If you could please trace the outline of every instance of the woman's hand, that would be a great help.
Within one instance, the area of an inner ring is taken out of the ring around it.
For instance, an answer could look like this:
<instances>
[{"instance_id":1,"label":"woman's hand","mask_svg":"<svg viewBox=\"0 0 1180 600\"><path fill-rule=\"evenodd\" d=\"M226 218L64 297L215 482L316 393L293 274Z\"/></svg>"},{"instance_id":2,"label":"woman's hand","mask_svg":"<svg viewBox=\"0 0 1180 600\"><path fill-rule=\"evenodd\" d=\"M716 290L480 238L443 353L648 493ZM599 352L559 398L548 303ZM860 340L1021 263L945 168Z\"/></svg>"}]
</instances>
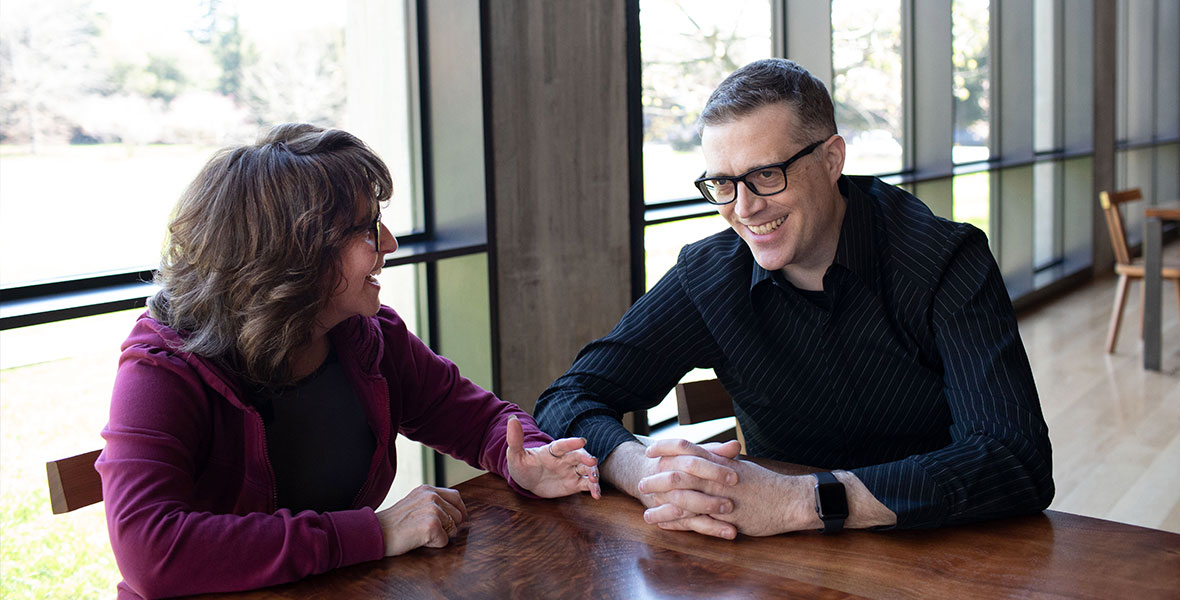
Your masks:
<instances>
[{"instance_id":1,"label":"woman's hand","mask_svg":"<svg viewBox=\"0 0 1180 600\"><path fill-rule=\"evenodd\" d=\"M385 545L385 556L396 556L422 546L437 548L446 546L450 538L467 518L467 511L457 490L420 485L391 507L376 514L381 526Z\"/></svg>"},{"instance_id":2,"label":"woman's hand","mask_svg":"<svg viewBox=\"0 0 1180 600\"><path fill-rule=\"evenodd\" d=\"M549 498L564 496L582 491L589 491L594 499L599 499L601 495L596 458L584 450L585 440L581 438L562 438L543 446L527 449L523 447L524 435L522 426L517 417L512 416L507 423L507 464L510 475L516 483L540 497Z\"/></svg>"}]
</instances>

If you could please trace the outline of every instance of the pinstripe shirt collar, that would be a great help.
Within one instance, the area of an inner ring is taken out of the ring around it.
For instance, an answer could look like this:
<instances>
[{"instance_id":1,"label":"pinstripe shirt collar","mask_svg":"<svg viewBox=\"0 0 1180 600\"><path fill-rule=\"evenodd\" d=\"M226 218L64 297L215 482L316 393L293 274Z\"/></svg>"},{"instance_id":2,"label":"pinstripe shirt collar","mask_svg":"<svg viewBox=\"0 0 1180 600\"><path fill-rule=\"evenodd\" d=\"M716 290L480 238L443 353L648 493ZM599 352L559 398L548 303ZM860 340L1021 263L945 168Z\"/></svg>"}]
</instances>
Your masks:
<instances>
[{"instance_id":1,"label":"pinstripe shirt collar","mask_svg":"<svg viewBox=\"0 0 1180 600\"><path fill-rule=\"evenodd\" d=\"M876 242L875 237L873 211L870 199L854 181L847 176L842 176L838 181L839 189L846 201L846 209L833 265L841 267L850 272L868 286L876 290L878 266L875 255ZM750 287L751 297L757 288L764 284L773 284L775 280L774 274L760 266L756 261L752 261L753 266ZM828 275L833 272L831 266L825 276L825 291L830 287L827 283ZM787 282L780 276L780 285ZM874 178L865 178L871 183Z\"/></svg>"}]
</instances>

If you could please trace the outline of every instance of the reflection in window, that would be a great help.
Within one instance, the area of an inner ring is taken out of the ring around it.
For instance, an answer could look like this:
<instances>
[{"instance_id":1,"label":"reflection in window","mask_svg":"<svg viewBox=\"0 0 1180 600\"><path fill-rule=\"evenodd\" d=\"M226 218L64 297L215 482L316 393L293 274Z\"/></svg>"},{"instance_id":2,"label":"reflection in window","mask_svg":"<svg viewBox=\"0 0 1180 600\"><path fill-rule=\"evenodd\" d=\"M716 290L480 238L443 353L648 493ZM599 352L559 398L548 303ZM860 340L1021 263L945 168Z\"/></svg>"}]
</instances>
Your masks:
<instances>
[{"instance_id":1,"label":"reflection in window","mask_svg":"<svg viewBox=\"0 0 1180 600\"><path fill-rule=\"evenodd\" d=\"M148 0L5 0L0 32L5 42L0 53L0 171L0 254L10 258L0 265L0 285L9 286L114 271L139 270L156 266L169 211L193 176L218 147L254 141L259 132L278 122L303 121L349 129L373 146L393 170L398 197L385 211L387 225L397 233L412 229L407 68L389 56L405 52L403 36L388 34L405 24L405 3L371 0L343 3L285 0L156 2ZM380 104L380 119L369 106Z\"/></svg>"},{"instance_id":2,"label":"reflection in window","mask_svg":"<svg viewBox=\"0 0 1180 600\"><path fill-rule=\"evenodd\" d=\"M990 174L985 171L966 175L954 176L953 181L953 221L969 223L977 227L990 236Z\"/></svg>"},{"instance_id":3,"label":"reflection in window","mask_svg":"<svg viewBox=\"0 0 1180 600\"><path fill-rule=\"evenodd\" d=\"M731 72L752 61L772 56L772 24L769 0L738 0L722 3L709 0L641 0L640 7L644 136L644 197L647 202L700 197L692 183L704 168L699 152L700 139L696 129L696 120L710 93Z\"/></svg>"},{"instance_id":4,"label":"reflection in window","mask_svg":"<svg viewBox=\"0 0 1180 600\"><path fill-rule=\"evenodd\" d=\"M728 224L719 214L647 226L645 230L646 288L650 290L667 272L676 263L681 247L728 228ZM672 421L678 412L674 393L670 392L658 405L647 411L648 424L654 425ZM712 374L706 375L694 371L687 375L682 381L711 378Z\"/></svg>"},{"instance_id":5,"label":"reflection in window","mask_svg":"<svg viewBox=\"0 0 1180 600\"><path fill-rule=\"evenodd\" d=\"M719 214L703 217L695 218L648 226L645 229L646 289L650 289L676 263L681 247L728 228L728 224Z\"/></svg>"},{"instance_id":6,"label":"reflection in window","mask_svg":"<svg viewBox=\"0 0 1180 600\"><path fill-rule=\"evenodd\" d=\"M954 125L952 157L955 164L987 160L989 156L990 119L989 0L954 0L952 4L952 57L953 69Z\"/></svg>"},{"instance_id":7,"label":"reflection in window","mask_svg":"<svg viewBox=\"0 0 1180 600\"><path fill-rule=\"evenodd\" d=\"M832 87L838 129L848 143L844 172L851 174L879 174L899 172L902 168L902 79L900 5L899 0L833 0L831 5L833 82Z\"/></svg>"}]
</instances>

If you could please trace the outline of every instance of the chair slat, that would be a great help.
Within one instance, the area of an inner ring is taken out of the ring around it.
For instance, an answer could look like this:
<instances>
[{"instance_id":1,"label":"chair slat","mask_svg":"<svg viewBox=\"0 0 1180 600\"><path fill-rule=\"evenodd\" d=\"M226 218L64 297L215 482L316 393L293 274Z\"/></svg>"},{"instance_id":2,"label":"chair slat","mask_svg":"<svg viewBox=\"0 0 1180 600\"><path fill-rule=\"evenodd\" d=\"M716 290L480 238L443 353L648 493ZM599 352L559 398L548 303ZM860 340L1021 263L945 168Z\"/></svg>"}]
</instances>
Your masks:
<instances>
[{"instance_id":1,"label":"chair slat","mask_svg":"<svg viewBox=\"0 0 1180 600\"><path fill-rule=\"evenodd\" d=\"M47 462L46 466L51 505L53 514L61 514L102 501L101 477L93 466L102 450L96 450L79 455Z\"/></svg>"}]
</instances>

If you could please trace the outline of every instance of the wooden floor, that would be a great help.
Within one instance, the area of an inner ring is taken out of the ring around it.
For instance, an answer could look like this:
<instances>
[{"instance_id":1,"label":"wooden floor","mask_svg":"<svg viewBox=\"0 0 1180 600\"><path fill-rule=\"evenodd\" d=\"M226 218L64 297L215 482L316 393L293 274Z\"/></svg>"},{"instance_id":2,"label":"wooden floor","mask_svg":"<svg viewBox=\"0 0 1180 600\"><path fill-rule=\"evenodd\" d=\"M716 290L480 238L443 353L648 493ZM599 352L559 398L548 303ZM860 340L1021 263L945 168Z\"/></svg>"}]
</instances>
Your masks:
<instances>
[{"instance_id":1,"label":"wooden floor","mask_svg":"<svg viewBox=\"0 0 1180 600\"><path fill-rule=\"evenodd\" d=\"M1104 354L1104 342L1117 280L1113 277L1098 279L1060 299L1019 315L1021 332L1032 365L1053 446L1054 474L1057 492L1052 509L1172 531L1180 533L1180 325L1174 288L1165 281L1163 300L1162 367L1160 373L1143 370L1138 330L1141 283L1132 286L1115 354ZM1171 243L1166 249L1167 261L1180 260L1180 243Z\"/></svg>"}]
</instances>

